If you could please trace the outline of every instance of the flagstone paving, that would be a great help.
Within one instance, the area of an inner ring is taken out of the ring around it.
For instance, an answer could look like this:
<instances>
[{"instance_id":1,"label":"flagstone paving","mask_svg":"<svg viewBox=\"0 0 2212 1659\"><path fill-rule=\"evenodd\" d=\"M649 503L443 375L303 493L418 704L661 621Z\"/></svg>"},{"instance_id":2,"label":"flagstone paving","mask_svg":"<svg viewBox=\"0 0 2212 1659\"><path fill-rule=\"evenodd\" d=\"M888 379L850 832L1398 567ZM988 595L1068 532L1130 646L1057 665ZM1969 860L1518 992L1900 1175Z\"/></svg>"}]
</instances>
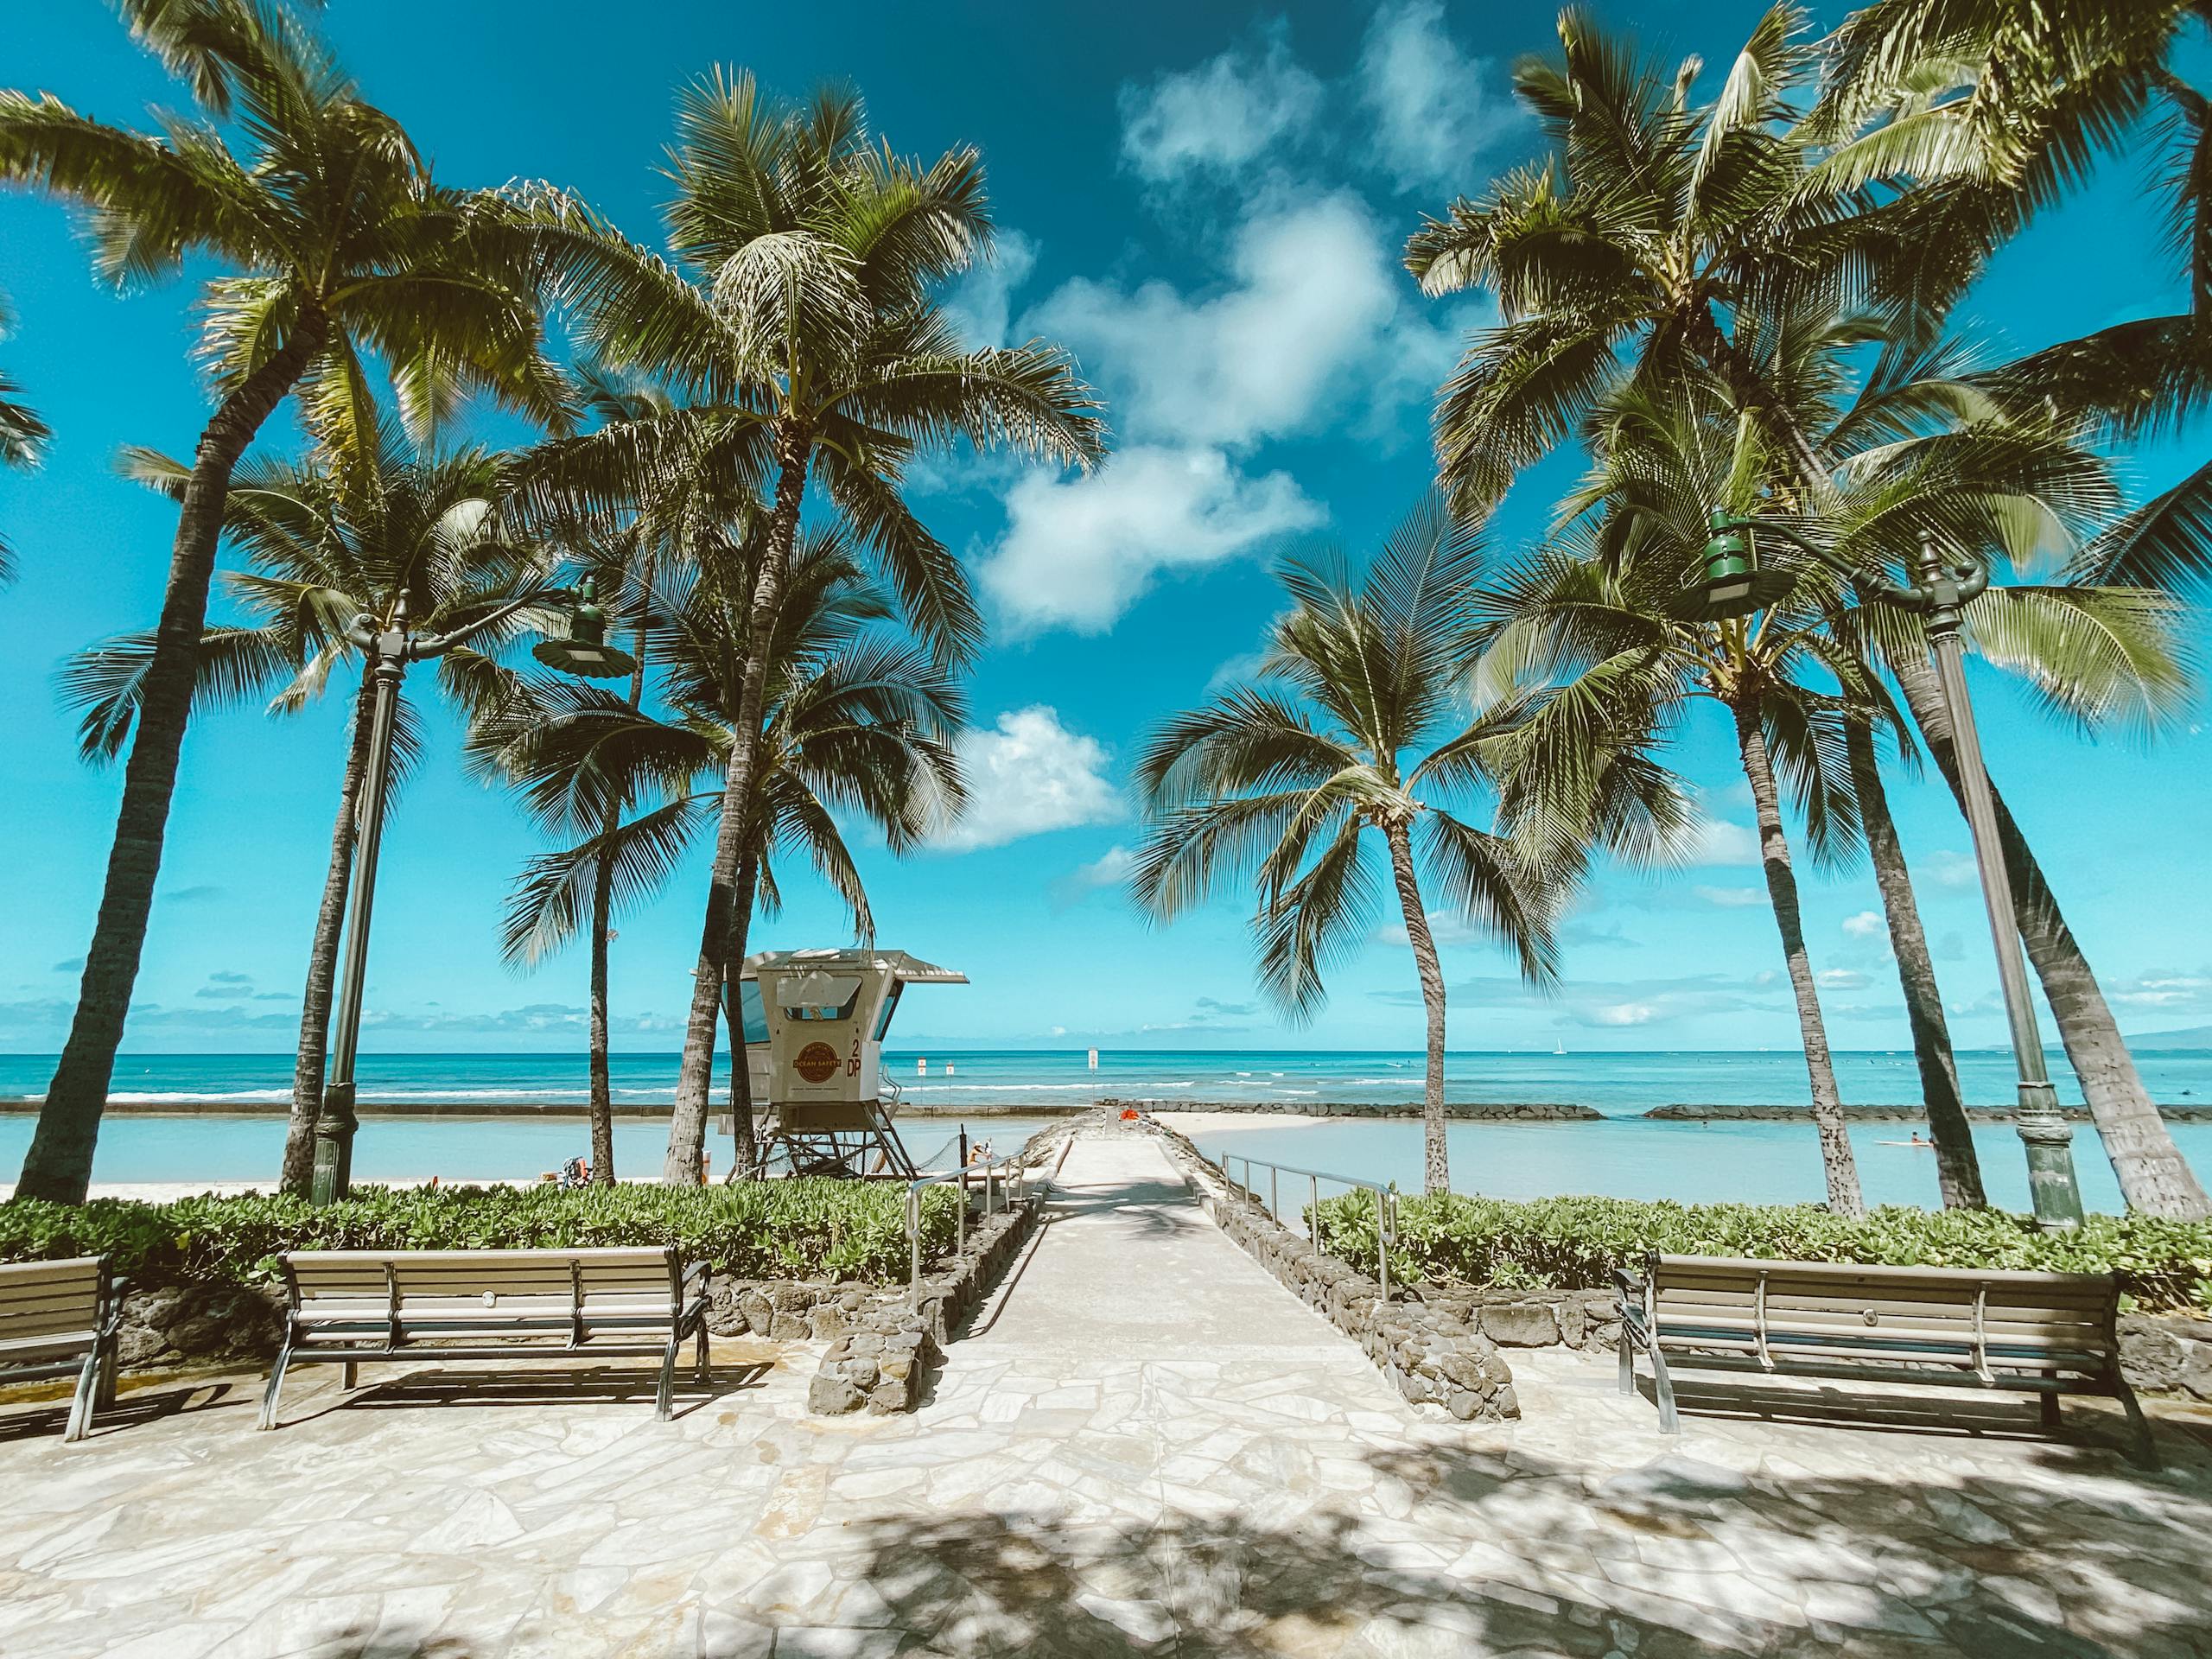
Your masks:
<instances>
[{"instance_id":1,"label":"flagstone paving","mask_svg":"<svg viewBox=\"0 0 2212 1659\"><path fill-rule=\"evenodd\" d=\"M116 1427L64 1447L54 1408L0 1411L0 1652L9 1656L312 1656L984 1655L1344 1656L1802 1654L2212 1655L2212 1455L2201 1420L2165 1419L2166 1472L2145 1476L2118 1456L2115 1416L2069 1402L2069 1441L2039 1439L2031 1404L1964 1398L1971 1434L1911 1429L1928 1399L1895 1402L1896 1426L1870 1429L1816 1388L1713 1395L1673 1442L1658 1434L1649 1400L1616 1395L1611 1360L1554 1351L1513 1354L1523 1422L1470 1427L1407 1407L1354 1351L1217 1232L1150 1141L1109 1135L1077 1141L1045 1227L912 1418L810 1418L803 1405L815 1351L803 1344L718 1342L715 1384L660 1425L635 1371L498 1378L427 1371L343 1397L328 1371L301 1379L276 1433L251 1431L257 1377L132 1390Z\"/></svg>"}]
</instances>

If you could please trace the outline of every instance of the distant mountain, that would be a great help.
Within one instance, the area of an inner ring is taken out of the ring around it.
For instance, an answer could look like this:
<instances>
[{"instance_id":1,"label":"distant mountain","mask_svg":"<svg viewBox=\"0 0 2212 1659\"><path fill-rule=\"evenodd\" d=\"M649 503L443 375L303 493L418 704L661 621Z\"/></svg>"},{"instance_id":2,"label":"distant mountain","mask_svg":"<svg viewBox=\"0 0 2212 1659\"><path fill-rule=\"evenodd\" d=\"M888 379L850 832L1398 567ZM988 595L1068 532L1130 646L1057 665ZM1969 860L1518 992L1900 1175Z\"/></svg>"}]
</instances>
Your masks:
<instances>
[{"instance_id":1,"label":"distant mountain","mask_svg":"<svg viewBox=\"0 0 2212 1659\"><path fill-rule=\"evenodd\" d=\"M2145 1049L2212 1049L2212 1025L2176 1030L2133 1034L2126 1039L2131 1046Z\"/></svg>"}]
</instances>

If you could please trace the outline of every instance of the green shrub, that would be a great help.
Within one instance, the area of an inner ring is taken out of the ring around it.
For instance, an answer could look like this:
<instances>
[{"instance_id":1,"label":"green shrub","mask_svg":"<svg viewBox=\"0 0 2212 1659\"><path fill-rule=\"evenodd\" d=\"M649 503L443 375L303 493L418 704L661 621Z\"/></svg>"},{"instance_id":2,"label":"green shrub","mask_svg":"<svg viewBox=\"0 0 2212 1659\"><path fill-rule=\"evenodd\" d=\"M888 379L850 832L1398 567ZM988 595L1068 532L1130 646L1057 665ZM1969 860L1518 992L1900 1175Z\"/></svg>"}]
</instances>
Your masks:
<instances>
[{"instance_id":1,"label":"green shrub","mask_svg":"<svg viewBox=\"0 0 2212 1659\"><path fill-rule=\"evenodd\" d=\"M2212 1224L2094 1214L2072 1233L2039 1233L2023 1217L2002 1211L1885 1207L1857 1219L1838 1217L1818 1206L1698 1205L1576 1196L1516 1203L1452 1194L1402 1198L1393 1276L1514 1287L1592 1288L1610 1287L1614 1267L1636 1265L1649 1252L1876 1264L2116 1273L2132 1300L2149 1309L2212 1308ZM1374 1201L1363 1192L1322 1201L1321 1236L1328 1252L1372 1274L1377 1252Z\"/></svg>"},{"instance_id":2,"label":"green shrub","mask_svg":"<svg viewBox=\"0 0 2212 1659\"><path fill-rule=\"evenodd\" d=\"M321 1208L283 1196L198 1197L157 1204L99 1198L75 1207L17 1198L0 1205L0 1262L110 1254L118 1272L143 1284L211 1279L254 1283L276 1279L279 1251L310 1249L413 1249L674 1244L684 1256L744 1278L827 1277L899 1281L908 1272L902 1185L797 1179L680 1190L644 1185L566 1190L552 1187L359 1188L349 1201ZM957 1193L940 1185L923 1192L924 1249L932 1254L953 1244Z\"/></svg>"}]
</instances>

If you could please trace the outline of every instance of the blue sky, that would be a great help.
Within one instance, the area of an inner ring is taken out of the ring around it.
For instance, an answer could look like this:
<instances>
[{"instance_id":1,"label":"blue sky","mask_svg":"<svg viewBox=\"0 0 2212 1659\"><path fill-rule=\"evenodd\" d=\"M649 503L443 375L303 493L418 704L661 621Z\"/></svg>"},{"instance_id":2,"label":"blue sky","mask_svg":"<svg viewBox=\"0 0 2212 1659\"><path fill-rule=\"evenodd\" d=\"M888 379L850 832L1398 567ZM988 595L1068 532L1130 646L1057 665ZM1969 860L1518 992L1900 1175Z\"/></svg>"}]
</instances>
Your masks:
<instances>
[{"instance_id":1,"label":"blue sky","mask_svg":"<svg viewBox=\"0 0 2212 1659\"><path fill-rule=\"evenodd\" d=\"M1056 335L1109 396L1118 454L1091 479L963 460L938 467L918 505L974 568L994 628L972 681L974 813L945 844L906 861L863 856L883 942L967 969L974 988L931 999L901 1038L931 1046L1413 1047L1421 1034L1410 959L1385 930L1333 976L1330 1006L1304 1030L1279 1025L1255 992L1242 906L1229 901L1160 931L1132 915L1114 878L1139 832L1123 788L1142 734L1253 652L1274 606L1266 561L1301 536L1369 545L1426 485L1427 402L1484 301L1425 302L1395 258L1417 218L1529 153L1506 66L1553 39L1546 5L1217 5L743 8L666 3L615 29L604 7L332 0L327 27L370 97L400 117L452 184L540 175L582 191L640 239L654 238L672 90L718 61L747 66L778 90L849 78L899 149L982 148L1003 237L998 261L949 296L978 340ZM96 904L120 778L79 764L50 677L67 650L154 616L175 511L112 475L120 444L188 454L207 405L189 362L191 283L117 297L96 286L61 208L0 196L0 275L22 323L0 355L58 431L42 470L0 479L0 524L25 570L0 609L0 1050L58 1048ZM127 1049L289 1049L341 760L342 698L295 719L226 710L193 728ZM1446 936L1454 1047L1794 1047L1796 1034L1731 751L1713 722L1694 722L1675 758L1707 792L1702 862L1662 880L1603 874L1568 924L1562 994L1532 998L1495 951ZM2212 786L2193 717L2156 743L2084 742L2042 721L2003 680L1976 671L1991 759L2130 1032L2166 1030L2212 1018L2211 894L2200 863ZM581 1045L584 963L575 951L522 977L499 965L495 926L507 880L539 843L507 799L461 777L449 721L389 830L369 987L367 1046L391 1050L563 1048ZM2177 304L2133 171L2124 165L2005 255L1970 308L1980 333L2019 348ZM0 12L0 79L123 124L181 98L93 0ZM1894 794L1962 1044L2002 1039L1964 825L1937 788L1899 779ZM1808 880L1808 930L1838 1047L1897 1046L1905 1027L1863 868ZM675 1047L704 881L697 867L620 925L613 991L618 1047ZM1751 7L1611 7L1653 41L1725 64ZM842 937L836 906L800 878L759 943L804 946ZM1568 461L1534 473L1491 530L1506 550L1539 530ZM2169 479L2202 444L2197 434L2130 461L2139 489Z\"/></svg>"}]
</instances>

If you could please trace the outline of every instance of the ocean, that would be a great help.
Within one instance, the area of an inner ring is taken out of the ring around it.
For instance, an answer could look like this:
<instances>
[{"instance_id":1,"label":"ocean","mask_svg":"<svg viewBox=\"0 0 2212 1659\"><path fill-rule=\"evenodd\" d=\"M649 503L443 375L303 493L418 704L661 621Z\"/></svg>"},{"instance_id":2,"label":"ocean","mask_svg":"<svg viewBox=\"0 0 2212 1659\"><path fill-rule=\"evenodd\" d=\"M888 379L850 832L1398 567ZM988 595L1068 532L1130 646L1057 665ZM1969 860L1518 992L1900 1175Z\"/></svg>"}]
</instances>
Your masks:
<instances>
[{"instance_id":1,"label":"ocean","mask_svg":"<svg viewBox=\"0 0 2212 1659\"><path fill-rule=\"evenodd\" d=\"M1651 1107L1674 1103L1800 1106L1808 1100L1802 1057L1792 1052L1550 1053L1455 1052L1447 1058L1447 1096L1456 1101L1576 1103L1605 1114L1607 1123L1456 1123L1450 1132L1455 1187L1510 1198L1568 1192L1771 1202L1818 1199L1822 1183L1808 1124L1628 1122ZM924 1164L948 1161L959 1128L1006 1148L1044 1122L1023 1109L1082 1105L1098 1096L1190 1101L1418 1103L1423 1083L1419 1053L1363 1051L1104 1051L1092 1071L1084 1052L994 1051L895 1053L886 1063L902 1090L909 1147ZM529 1179L584 1151L585 1065L582 1055L379 1054L360 1059L362 1100L440 1109L438 1116L370 1117L356 1145L363 1179ZM287 1055L124 1055L111 1090L118 1107L103 1126L94 1179L105 1182L239 1181L268 1179L281 1146L291 1064ZM1410 1120L1238 1124L1201 1136L1202 1145L1415 1188L1421 1179L1420 1125ZM1933 1204L1932 1157L1905 1145L1910 1126L1872 1123L1853 1131L1871 1200ZM1909 1052L1860 1051L1836 1056L1841 1091L1852 1104L1910 1105L1917 1100L1917 1075ZM2212 1102L2212 1051L2143 1051L2137 1057L2152 1095L2167 1103ZM620 1054L612 1060L616 1101L647 1114L673 1099L675 1054ZM2007 1125L1977 1128L1985 1175L1999 1203L2025 1205L2018 1139ZM2005 1106L2012 1097L2010 1056L1978 1052L1960 1056L1962 1084L1971 1103ZM617 1120L617 1169L657 1169L666 1134L656 1114ZM2075 1143L2085 1198L2095 1208L2118 1209L2118 1189L2093 1131L2081 1125ZM51 1074L53 1056L0 1056L0 1101L35 1098ZM35 1121L22 1109L0 1113L0 1183L14 1179ZM2175 1124L2174 1135L2194 1166L2212 1182L2212 1124ZM2052 1055L2063 1095L2079 1102L2061 1055ZM709 1142L725 1167L728 1141Z\"/></svg>"}]
</instances>

